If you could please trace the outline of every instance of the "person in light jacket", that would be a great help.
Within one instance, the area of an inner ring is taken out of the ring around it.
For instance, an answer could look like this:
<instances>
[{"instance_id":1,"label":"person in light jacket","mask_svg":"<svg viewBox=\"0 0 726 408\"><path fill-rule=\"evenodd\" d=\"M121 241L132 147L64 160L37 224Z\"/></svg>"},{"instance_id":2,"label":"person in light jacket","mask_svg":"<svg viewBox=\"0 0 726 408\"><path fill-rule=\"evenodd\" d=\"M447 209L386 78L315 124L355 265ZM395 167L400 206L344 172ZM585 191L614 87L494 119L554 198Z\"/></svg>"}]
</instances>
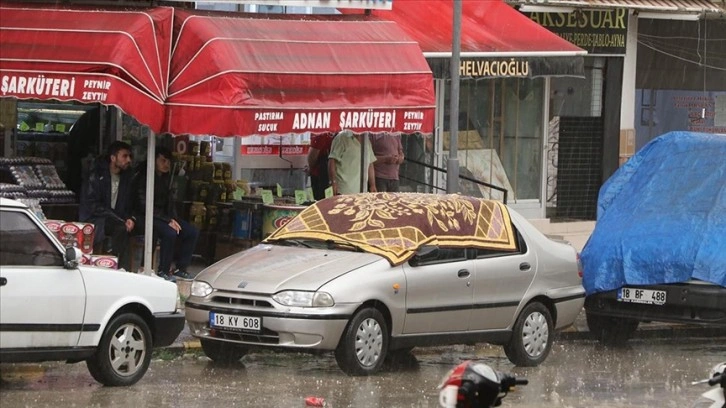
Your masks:
<instances>
[{"instance_id":1,"label":"person in light jacket","mask_svg":"<svg viewBox=\"0 0 726 408\"><path fill-rule=\"evenodd\" d=\"M345 194L353 194L362 192L360 187L361 173L361 146L365 146L367 150L368 192L376 192L375 177L373 165L376 159L372 149L370 141L361 134L355 134L349 130L342 130L333 140L329 156L328 165L328 170L330 182L334 195Z\"/></svg>"}]
</instances>

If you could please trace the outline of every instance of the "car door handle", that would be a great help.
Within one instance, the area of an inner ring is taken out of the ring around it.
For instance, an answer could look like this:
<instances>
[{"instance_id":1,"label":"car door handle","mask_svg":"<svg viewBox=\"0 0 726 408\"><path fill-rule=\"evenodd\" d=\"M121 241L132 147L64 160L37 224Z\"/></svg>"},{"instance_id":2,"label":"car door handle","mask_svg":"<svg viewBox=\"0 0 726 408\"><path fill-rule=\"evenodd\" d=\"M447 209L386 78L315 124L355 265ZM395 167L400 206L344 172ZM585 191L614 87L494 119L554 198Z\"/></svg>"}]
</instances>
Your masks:
<instances>
[{"instance_id":1,"label":"car door handle","mask_svg":"<svg viewBox=\"0 0 726 408\"><path fill-rule=\"evenodd\" d=\"M459 269L457 276L460 278L466 278L470 276L470 272L468 270L464 269L460 270Z\"/></svg>"},{"instance_id":2,"label":"car door handle","mask_svg":"<svg viewBox=\"0 0 726 408\"><path fill-rule=\"evenodd\" d=\"M0 277L0 286L5 286L7 283L7 279L3 277Z\"/></svg>"},{"instance_id":3,"label":"car door handle","mask_svg":"<svg viewBox=\"0 0 726 408\"><path fill-rule=\"evenodd\" d=\"M519 265L520 272L521 271L529 271L531 268L531 266L528 262L524 262Z\"/></svg>"}]
</instances>

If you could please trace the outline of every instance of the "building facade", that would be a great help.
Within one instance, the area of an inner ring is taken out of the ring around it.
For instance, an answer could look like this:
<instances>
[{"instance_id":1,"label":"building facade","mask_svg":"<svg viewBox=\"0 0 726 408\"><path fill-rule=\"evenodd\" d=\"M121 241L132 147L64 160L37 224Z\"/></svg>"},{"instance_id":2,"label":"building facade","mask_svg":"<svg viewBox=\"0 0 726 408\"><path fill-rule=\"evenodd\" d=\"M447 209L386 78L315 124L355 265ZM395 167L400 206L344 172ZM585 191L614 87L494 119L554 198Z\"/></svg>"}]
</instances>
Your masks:
<instances>
[{"instance_id":1,"label":"building facade","mask_svg":"<svg viewBox=\"0 0 726 408\"><path fill-rule=\"evenodd\" d=\"M552 119L558 118L560 132L551 136L548 146L548 214L556 218L594 219L598 188L619 166L652 139L668 131L683 130L713 133L725 133L726 75L725 9L723 1L695 0L668 0L655 2L646 0L595 1L565 0L534 1L508 1L534 21L588 51L586 59L586 83L580 89L568 79L553 79L550 97ZM562 99L577 103L561 103Z\"/></svg>"}]
</instances>

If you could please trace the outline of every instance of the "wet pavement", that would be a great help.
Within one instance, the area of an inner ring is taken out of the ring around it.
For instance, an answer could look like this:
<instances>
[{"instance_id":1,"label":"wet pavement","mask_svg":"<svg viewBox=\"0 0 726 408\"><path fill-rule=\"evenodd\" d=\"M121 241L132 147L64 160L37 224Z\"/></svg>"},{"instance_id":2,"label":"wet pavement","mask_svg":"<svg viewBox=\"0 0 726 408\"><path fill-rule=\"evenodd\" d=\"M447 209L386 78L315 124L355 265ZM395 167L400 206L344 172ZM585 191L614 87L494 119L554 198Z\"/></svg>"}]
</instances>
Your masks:
<instances>
[{"instance_id":1,"label":"wet pavement","mask_svg":"<svg viewBox=\"0 0 726 408\"><path fill-rule=\"evenodd\" d=\"M339 370L331 353L316 355L296 353L255 352L243 358L240 363L225 366L213 363L201 353L199 342L185 329L172 346L157 351L147 375L135 386L123 388L103 387L94 381L83 363L68 365L58 362L38 364L0 364L0 407L63 407L67 406L90 407L221 407L234 406L267 407L305 407L305 397L324 398L327 407L438 407L437 387L444 375L457 364L468 359L484 362L496 369L528 378L531 383L506 397L503 407L689 407L693 400L708 388L702 385L694 387L691 382L705 377L712 366L726 360L726 329L713 329L700 326L651 323L642 324L626 348L608 349L590 340L583 312L573 326L560 333L550 355L543 365L533 368L516 368L509 362L500 347L485 345L420 348L373 377L348 377ZM190 282L179 281L182 296L188 295ZM196 264L190 272L197 273L205 266Z\"/></svg>"},{"instance_id":2,"label":"wet pavement","mask_svg":"<svg viewBox=\"0 0 726 408\"><path fill-rule=\"evenodd\" d=\"M192 337L186 327L172 346L156 351L149 371L137 385L125 388L102 387L92 379L84 363L69 365L59 363L0 365L0 406L67 407L229 407L304 407L306 397L323 398L327 407L438 407L438 384L451 368L467 359L482 361L496 369L528 378L531 383L506 397L503 407L688 407L707 387L690 385L691 381L704 378L711 366L726 360L726 329L716 330L690 325L642 324L626 348L613 350L590 341L583 312L573 326L559 334L550 355L543 365L533 368L517 368L510 363L500 347L485 345L419 348L379 374L371 377L349 377L340 371L332 354L277 353L269 351L253 352L236 364L224 366L212 363L201 351L199 341ZM181 296L188 296L190 283L179 281Z\"/></svg>"},{"instance_id":3,"label":"wet pavement","mask_svg":"<svg viewBox=\"0 0 726 408\"><path fill-rule=\"evenodd\" d=\"M438 383L449 370L463 360L472 359L487 363L495 369L526 377L530 382L505 398L503 407L688 407L696 397L708 389L705 385L692 386L691 381L704 378L713 365L726 359L726 341L722 338L692 338L677 346L670 341L636 339L626 348L614 350L604 348L591 341L558 342L543 365L533 368L514 368L499 347L482 345L419 349L378 375L367 377L348 377L339 370L331 354L313 355L308 354L262 352L250 354L236 364L224 366L215 364L198 353L188 353L181 357L157 356L146 376L135 386L124 388L103 387L93 381L83 364L48 363L40 365L0 365L0 398L3 407L29 406L130 407L226 407L230 406L269 407L305 407L305 397L324 398L327 407L438 407Z\"/></svg>"}]
</instances>

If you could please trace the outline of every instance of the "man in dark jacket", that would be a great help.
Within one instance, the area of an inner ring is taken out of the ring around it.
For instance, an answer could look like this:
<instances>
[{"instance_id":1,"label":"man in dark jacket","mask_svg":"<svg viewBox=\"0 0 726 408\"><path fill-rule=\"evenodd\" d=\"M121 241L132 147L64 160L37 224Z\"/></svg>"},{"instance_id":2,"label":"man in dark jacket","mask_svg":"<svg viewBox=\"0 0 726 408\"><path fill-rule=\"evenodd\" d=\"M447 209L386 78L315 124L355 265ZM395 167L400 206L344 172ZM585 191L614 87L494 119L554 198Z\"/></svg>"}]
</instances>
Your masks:
<instances>
[{"instance_id":1,"label":"man in dark jacket","mask_svg":"<svg viewBox=\"0 0 726 408\"><path fill-rule=\"evenodd\" d=\"M130 271L129 240L130 236L134 234L137 227L132 198L133 194L134 175L130 169L132 158L130 145L120 141L115 141L108 147L108 155L98 159L92 169L86 182L82 185L79 210L79 219L83 222L92 222L95 226L94 253L99 253L108 250L114 255L118 257L119 267ZM103 248L105 237L111 237L111 248Z\"/></svg>"},{"instance_id":2,"label":"man in dark jacket","mask_svg":"<svg viewBox=\"0 0 726 408\"><path fill-rule=\"evenodd\" d=\"M167 280L184 279L193 279L186 271L190 264L199 234L197 228L177 216L176 205L174 198L175 193L170 172L172 156L170 150L161 146L156 148L154 190L153 217L154 236L160 240L160 256L157 274ZM139 182L138 194L139 208L145 208L146 202L146 177L145 172L141 171L138 176ZM171 265L174 261L177 270L171 274ZM175 258L175 246L178 240L180 245Z\"/></svg>"}]
</instances>

